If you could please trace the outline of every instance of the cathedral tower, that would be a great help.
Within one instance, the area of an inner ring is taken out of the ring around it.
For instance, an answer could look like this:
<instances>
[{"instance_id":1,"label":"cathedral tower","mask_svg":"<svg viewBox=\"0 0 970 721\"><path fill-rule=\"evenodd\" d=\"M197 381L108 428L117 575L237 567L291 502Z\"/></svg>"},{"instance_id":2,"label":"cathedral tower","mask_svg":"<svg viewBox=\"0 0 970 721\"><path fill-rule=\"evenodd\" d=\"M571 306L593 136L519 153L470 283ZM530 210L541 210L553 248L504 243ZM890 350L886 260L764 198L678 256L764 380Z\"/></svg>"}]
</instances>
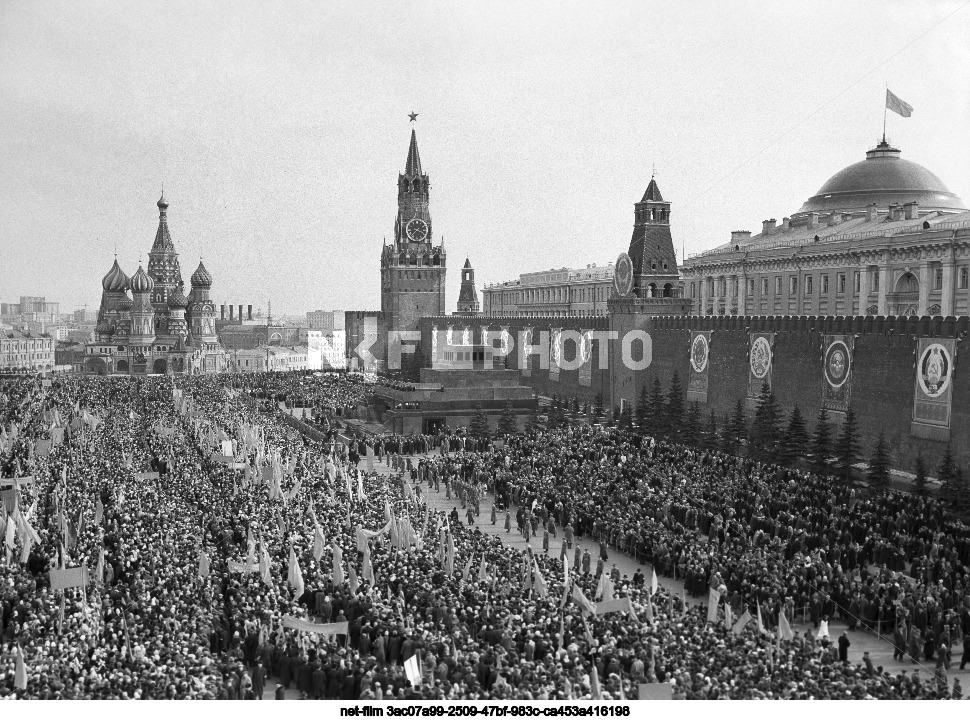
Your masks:
<instances>
[{"instance_id":1,"label":"cathedral tower","mask_svg":"<svg viewBox=\"0 0 970 721\"><path fill-rule=\"evenodd\" d=\"M141 348L143 352L147 354L155 340L155 310L151 302L151 298L155 283L139 264L138 270L130 280L130 287L133 298L133 305L131 311L131 325L129 341L132 346Z\"/></svg>"},{"instance_id":2,"label":"cathedral tower","mask_svg":"<svg viewBox=\"0 0 970 721\"><path fill-rule=\"evenodd\" d=\"M169 311L168 299L183 283L178 258L167 226L167 212L168 204L163 194L157 202L159 213L159 223L154 242L150 252L147 272L154 284L151 301L156 313L157 325L157 332L163 335L168 333L167 322Z\"/></svg>"},{"instance_id":3,"label":"cathedral tower","mask_svg":"<svg viewBox=\"0 0 970 721\"><path fill-rule=\"evenodd\" d=\"M417 330L420 317L445 314L445 288L446 256L443 245L434 246L432 239L432 222L429 210L429 179L422 169L415 132L413 128L404 173L398 176L398 210L394 225L393 244L383 246L381 258L381 308L387 330Z\"/></svg>"},{"instance_id":4,"label":"cathedral tower","mask_svg":"<svg viewBox=\"0 0 970 721\"><path fill-rule=\"evenodd\" d=\"M467 257L462 270L461 286L457 306L457 313L462 314L470 314L477 315L480 311L480 305L475 284L474 270L470 264L470 260Z\"/></svg>"},{"instance_id":5,"label":"cathedral tower","mask_svg":"<svg viewBox=\"0 0 970 721\"><path fill-rule=\"evenodd\" d=\"M215 350L215 345L218 341L215 329L215 306L209 296L213 280L201 260L190 280L192 286L188 299L188 307L187 320L192 338L192 345L205 351Z\"/></svg>"}]
</instances>

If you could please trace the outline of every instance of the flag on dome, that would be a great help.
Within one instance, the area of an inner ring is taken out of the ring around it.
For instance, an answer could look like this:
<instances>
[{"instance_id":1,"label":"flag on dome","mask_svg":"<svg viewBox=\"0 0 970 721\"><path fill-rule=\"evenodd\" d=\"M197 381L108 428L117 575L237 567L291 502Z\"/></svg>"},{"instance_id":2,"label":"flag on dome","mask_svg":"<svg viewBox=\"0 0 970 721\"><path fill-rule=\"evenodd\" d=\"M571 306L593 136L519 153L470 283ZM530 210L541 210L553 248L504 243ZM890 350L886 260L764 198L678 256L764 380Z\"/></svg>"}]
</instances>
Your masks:
<instances>
[{"instance_id":1,"label":"flag on dome","mask_svg":"<svg viewBox=\"0 0 970 721\"><path fill-rule=\"evenodd\" d=\"M910 117L913 111L913 107L895 95L887 88L886 91L886 108L898 114L903 117Z\"/></svg>"}]
</instances>

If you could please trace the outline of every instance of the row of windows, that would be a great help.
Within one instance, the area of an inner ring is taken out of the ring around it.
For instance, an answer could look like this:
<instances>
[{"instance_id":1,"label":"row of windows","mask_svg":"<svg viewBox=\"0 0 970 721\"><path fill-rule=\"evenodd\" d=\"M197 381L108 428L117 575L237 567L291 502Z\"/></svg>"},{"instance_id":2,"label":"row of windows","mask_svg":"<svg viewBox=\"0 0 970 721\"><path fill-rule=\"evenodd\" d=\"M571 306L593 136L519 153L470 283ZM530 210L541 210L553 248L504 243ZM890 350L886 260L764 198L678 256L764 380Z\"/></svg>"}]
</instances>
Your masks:
<instances>
[{"instance_id":1,"label":"row of windows","mask_svg":"<svg viewBox=\"0 0 970 721\"><path fill-rule=\"evenodd\" d=\"M606 301L608 297L609 287L605 285L583 288L576 288L564 287L543 289L525 290L501 294L501 303L506 304L566 302L589 302ZM493 295L486 290L485 294L487 298Z\"/></svg>"},{"instance_id":2,"label":"row of windows","mask_svg":"<svg viewBox=\"0 0 970 721\"><path fill-rule=\"evenodd\" d=\"M739 288L738 279L718 279L710 278L706 280L708 296L714 296L717 289L717 297L737 296ZM958 289L970 289L970 266L960 266L958 276ZM835 279L837 294L844 294L846 290L846 273L837 273ZM941 290L943 286L943 268L937 268L932 281L934 290ZM820 293L824 295L830 292L830 274L820 274L819 279L821 286ZM815 290L814 275L805 275L805 296L813 295ZM798 287L798 276L788 276L788 295L796 295ZM880 292L880 272L872 272L870 288L872 292ZM782 291L783 276L774 276L774 295L780 296ZM861 289L861 275L859 271L854 271L853 293L858 294ZM761 277L761 296L769 295L770 277ZM755 279L747 279L747 295L754 295ZM697 297L697 284L693 281L690 286L691 297ZM727 293L729 285L731 293Z\"/></svg>"}]
</instances>

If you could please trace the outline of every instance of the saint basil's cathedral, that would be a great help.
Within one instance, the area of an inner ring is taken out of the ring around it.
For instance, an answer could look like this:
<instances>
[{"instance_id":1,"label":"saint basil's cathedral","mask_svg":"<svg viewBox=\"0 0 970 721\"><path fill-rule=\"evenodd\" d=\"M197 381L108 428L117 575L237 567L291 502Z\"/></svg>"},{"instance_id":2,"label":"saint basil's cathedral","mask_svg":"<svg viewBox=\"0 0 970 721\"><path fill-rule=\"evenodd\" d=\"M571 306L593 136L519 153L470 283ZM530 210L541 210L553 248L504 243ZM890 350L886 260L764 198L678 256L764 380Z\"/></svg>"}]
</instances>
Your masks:
<instances>
[{"instance_id":1,"label":"saint basil's cathedral","mask_svg":"<svg viewBox=\"0 0 970 721\"><path fill-rule=\"evenodd\" d=\"M103 290L94 342L85 346L84 372L88 374L194 374L223 372L226 367L226 355L218 340L215 325L215 306L209 295L213 279L201 260L190 280L191 290L186 297L178 257L167 224L168 203L163 196L158 200L159 225L149 257L147 273L140 263L135 275L128 277L116 260L102 280Z\"/></svg>"}]
</instances>

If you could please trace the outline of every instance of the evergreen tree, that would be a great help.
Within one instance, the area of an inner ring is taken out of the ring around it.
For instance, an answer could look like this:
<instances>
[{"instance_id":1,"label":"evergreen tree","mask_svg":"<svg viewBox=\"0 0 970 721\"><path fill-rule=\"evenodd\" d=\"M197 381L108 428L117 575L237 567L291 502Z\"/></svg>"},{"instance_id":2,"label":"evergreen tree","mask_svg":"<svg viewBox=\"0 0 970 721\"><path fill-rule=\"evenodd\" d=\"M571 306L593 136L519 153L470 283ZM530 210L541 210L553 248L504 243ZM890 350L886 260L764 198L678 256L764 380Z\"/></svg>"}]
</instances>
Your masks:
<instances>
[{"instance_id":1,"label":"evergreen tree","mask_svg":"<svg viewBox=\"0 0 970 721\"><path fill-rule=\"evenodd\" d=\"M526 424L526 432L530 434L534 434L542 429L542 425L539 418L539 406L537 401L534 405Z\"/></svg>"},{"instance_id":2,"label":"evergreen tree","mask_svg":"<svg viewBox=\"0 0 970 721\"><path fill-rule=\"evenodd\" d=\"M938 474L941 485L939 496L949 508L959 513L970 511L970 488L968 488L966 478L962 469L957 466L953 458L949 444L938 469Z\"/></svg>"},{"instance_id":3,"label":"evergreen tree","mask_svg":"<svg viewBox=\"0 0 970 721\"><path fill-rule=\"evenodd\" d=\"M619 423L620 415L620 407L618 406L614 406L610 420L610 423L615 425Z\"/></svg>"},{"instance_id":4,"label":"evergreen tree","mask_svg":"<svg viewBox=\"0 0 970 721\"><path fill-rule=\"evenodd\" d=\"M667 424L665 430L665 435L669 438L676 440L683 430L685 409L684 395L678 372L674 371L671 381L670 391L668 393L665 406L665 415Z\"/></svg>"},{"instance_id":5,"label":"evergreen tree","mask_svg":"<svg viewBox=\"0 0 970 721\"><path fill-rule=\"evenodd\" d=\"M836 467L837 475L847 483L851 482L853 466L859 458L860 445L854 412L850 404L847 410L843 424L835 445Z\"/></svg>"},{"instance_id":6,"label":"evergreen tree","mask_svg":"<svg viewBox=\"0 0 970 721\"><path fill-rule=\"evenodd\" d=\"M744 402L739 397L737 402L734 406L734 413L724 426L723 438L721 440L721 447L725 452L735 456L741 449L741 445L748 436L748 418L744 411Z\"/></svg>"},{"instance_id":7,"label":"evergreen tree","mask_svg":"<svg viewBox=\"0 0 970 721\"><path fill-rule=\"evenodd\" d=\"M629 430L632 426L633 419L632 406L631 404L625 404L619 419L619 427L622 429Z\"/></svg>"},{"instance_id":8,"label":"evergreen tree","mask_svg":"<svg viewBox=\"0 0 970 721\"><path fill-rule=\"evenodd\" d=\"M943 486L955 479L956 471L956 465L953 458L950 445L948 443L946 450L938 468L938 476L939 480Z\"/></svg>"},{"instance_id":9,"label":"evergreen tree","mask_svg":"<svg viewBox=\"0 0 970 721\"><path fill-rule=\"evenodd\" d=\"M497 431L498 435L514 435L518 433L518 426L517 419L512 406L511 402L507 402L498 421Z\"/></svg>"},{"instance_id":10,"label":"evergreen tree","mask_svg":"<svg viewBox=\"0 0 970 721\"><path fill-rule=\"evenodd\" d=\"M827 473L830 469L830 458L832 454L831 425L827 409L821 406L816 422L816 426L813 439L812 450L816 470L821 473Z\"/></svg>"},{"instance_id":11,"label":"evergreen tree","mask_svg":"<svg viewBox=\"0 0 970 721\"><path fill-rule=\"evenodd\" d=\"M717 421L715 411L711 410L706 430L704 436L704 446L710 450L716 450L719 445L719 434Z\"/></svg>"},{"instance_id":12,"label":"evergreen tree","mask_svg":"<svg viewBox=\"0 0 970 721\"><path fill-rule=\"evenodd\" d=\"M580 403L578 397L574 397L573 399L572 410L573 412L578 414L580 411Z\"/></svg>"},{"instance_id":13,"label":"evergreen tree","mask_svg":"<svg viewBox=\"0 0 970 721\"><path fill-rule=\"evenodd\" d=\"M698 401L694 401L689 406L685 416L683 433L682 434L682 442L687 445L696 446L700 444L702 431L701 424L701 414Z\"/></svg>"},{"instance_id":14,"label":"evergreen tree","mask_svg":"<svg viewBox=\"0 0 970 721\"><path fill-rule=\"evenodd\" d=\"M806 426L798 405L793 408L778 454L778 461L780 465L792 466L805 454L808 444L808 435Z\"/></svg>"},{"instance_id":15,"label":"evergreen tree","mask_svg":"<svg viewBox=\"0 0 970 721\"><path fill-rule=\"evenodd\" d=\"M653 386L648 407L649 411L647 423L648 433L654 436L659 436L664 426L663 419L664 410L666 402L664 397L659 377L654 379Z\"/></svg>"},{"instance_id":16,"label":"evergreen tree","mask_svg":"<svg viewBox=\"0 0 970 721\"><path fill-rule=\"evenodd\" d=\"M561 408L557 407L552 407L549 412L548 417L547 426L551 431L562 427L565 423L565 417Z\"/></svg>"},{"instance_id":17,"label":"evergreen tree","mask_svg":"<svg viewBox=\"0 0 970 721\"><path fill-rule=\"evenodd\" d=\"M867 477L870 484L870 492L875 493L882 492L888 489L890 481L890 457L888 447L885 440L884 433L880 430L872 455L869 460Z\"/></svg>"},{"instance_id":18,"label":"evergreen tree","mask_svg":"<svg viewBox=\"0 0 970 721\"><path fill-rule=\"evenodd\" d=\"M753 458L766 462L770 462L774 460L781 435L779 431L779 421L780 413L776 399L769 385L766 380L762 387L750 435L749 451Z\"/></svg>"},{"instance_id":19,"label":"evergreen tree","mask_svg":"<svg viewBox=\"0 0 970 721\"><path fill-rule=\"evenodd\" d=\"M914 491L918 497L925 497L927 494L927 472L925 460L922 454L922 449L919 449L915 464L915 477L913 483Z\"/></svg>"},{"instance_id":20,"label":"evergreen tree","mask_svg":"<svg viewBox=\"0 0 970 721\"><path fill-rule=\"evenodd\" d=\"M470 434L477 437L482 437L490 435L489 430L488 421L481 404L476 406L475 412L472 417L469 429Z\"/></svg>"},{"instance_id":21,"label":"evergreen tree","mask_svg":"<svg viewBox=\"0 0 970 721\"><path fill-rule=\"evenodd\" d=\"M646 433L647 429L649 413L649 396L646 383L641 388L638 398L635 415L637 425L640 433Z\"/></svg>"},{"instance_id":22,"label":"evergreen tree","mask_svg":"<svg viewBox=\"0 0 970 721\"><path fill-rule=\"evenodd\" d=\"M605 415L604 400L602 392L598 392L595 397L595 401L594 414L597 419L603 418Z\"/></svg>"}]
</instances>

